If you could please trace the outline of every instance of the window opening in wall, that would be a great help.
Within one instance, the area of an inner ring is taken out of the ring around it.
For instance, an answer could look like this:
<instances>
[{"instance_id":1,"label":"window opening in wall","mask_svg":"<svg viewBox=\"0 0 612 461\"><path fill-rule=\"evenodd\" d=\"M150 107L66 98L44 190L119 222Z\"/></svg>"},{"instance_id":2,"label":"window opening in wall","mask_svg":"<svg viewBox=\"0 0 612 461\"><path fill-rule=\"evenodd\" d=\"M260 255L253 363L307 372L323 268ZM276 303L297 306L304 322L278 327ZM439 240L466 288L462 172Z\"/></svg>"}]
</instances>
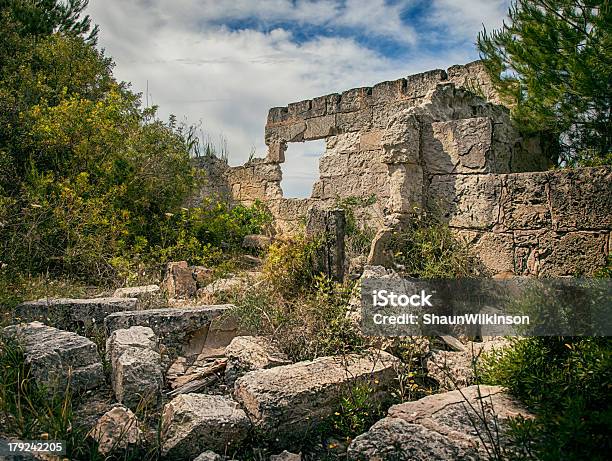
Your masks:
<instances>
[{"instance_id":1,"label":"window opening in wall","mask_svg":"<svg viewBox=\"0 0 612 461\"><path fill-rule=\"evenodd\" d=\"M285 153L285 162L281 164L282 173L283 177L281 183L284 198L306 198L311 197L313 186L319 177L319 160L325 151L325 140L312 141L293 143L288 143Z\"/></svg>"}]
</instances>

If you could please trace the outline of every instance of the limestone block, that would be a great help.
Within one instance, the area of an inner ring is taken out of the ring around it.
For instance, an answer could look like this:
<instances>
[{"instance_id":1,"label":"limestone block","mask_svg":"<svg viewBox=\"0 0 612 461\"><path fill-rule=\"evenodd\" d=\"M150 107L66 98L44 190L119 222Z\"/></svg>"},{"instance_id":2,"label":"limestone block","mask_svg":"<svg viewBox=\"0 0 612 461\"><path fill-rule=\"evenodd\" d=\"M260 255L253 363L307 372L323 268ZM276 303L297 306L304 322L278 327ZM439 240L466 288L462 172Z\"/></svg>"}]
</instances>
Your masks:
<instances>
[{"instance_id":1,"label":"limestone block","mask_svg":"<svg viewBox=\"0 0 612 461\"><path fill-rule=\"evenodd\" d=\"M336 131L336 115L334 114L311 118L306 120L306 129L304 133L304 140L312 140L324 138L334 134Z\"/></svg>"},{"instance_id":2,"label":"limestone block","mask_svg":"<svg viewBox=\"0 0 612 461\"><path fill-rule=\"evenodd\" d=\"M152 284L152 285L119 288L114 292L113 297L122 298L138 298L143 297L157 293L160 291L159 285ZM129 309L130 311L133 307Z\"/></svg>"},{"instance_id":3,"label":"limestone block","mask_svg":"<svg viewBox=\"0 0 612 461\"><path fill-rule=\"evenodd\" d=\"M290 120L284 124L280 125L266 126L265 131L265 140L267 145L268 145L274 142L282 141L287 142L298 142L303 141L303 135L306 129L306 123L302 120Z\"/></svg>"},{"instance_id":4,"label":"limestone block","mask_svg":"<svg viewBox=\"0 0 612 461\"><path fill-rule=\"evenodd\" d=\"M143 434L138 421L136 417L132 411L124 407L119 406L111 409L102 416L88 434L88 436L98 443L98 452L104 456L116 450L125 450L130 445L134 446L143 440Z\"/></svg>"},{"instance_id":5,"label":"limestone block","mask_svg":"<svg viewBox=\"0 0 612 461\"><path fill-rule=\"evenodd\" d=\"M492 135L492 124L490 119L485 117L431 123L431 128L427 127L423 130L422 157L428 172L434 174L489 172L491 168L490 164Z\"/></svg>"},{"instance_id":6,"label":"limestone block","mask_svg":"<svg viewBox=\"0 0 612 461\"><path fill-rule=\"evenodd\" d=\"M271 125L287 121L289 116L287 107L277 107L269 109L267 120L267 125Z\"/></svg>"},{"instance_id":7,"label":"limestone block","mask_svg":"<svg viewBox=\"0 0 612 461\"><path fill-rule=\"evenodd\" d=\"M363 152L357 152L349 154L348 157L347 168L350 173L358 173L381 174L386 175L388 172L388 168L387 164L383 163L381 159L382 157L382 151L367 151ZM385 178L384 183L388 182Z\"/></svg>"},{"instance_id":8,"label":"limestone block","mask_svg":"<svg viewBox=\"0 0 612 461\"><path fill-rule=\"evenodd\" d=\"M482 61L475 61L464 65L456 65L447 69L448 80L479 95L482 95L486 100L496 104L502 104L501 98L494 87L487 71Z\"/></svg>"},{"instance_id":9,"label":"limestone block","mask_svg":"<svg viewBox=\"0 0 612 461\"><path fill-rule=\"evenodd\" d=\"M348 171L348 155L325 155L320 158L319 163L319 173L321 178L325 177L340 176L345 175Z\"/></svg>"},{"instance_id":10,"label":"limestone block","mask_svg":"<svg viewBox=\"0 0 612 461\"><path fill-rule=\"evenodd\" d=\"M214 395L190 394L184 394L177 397L164 406L162 418L162 456L168 459L185 460L193 459L205 450L210 450L223 453L230 452L238 447L247 437L250 427L250 423L245 413L237 403L226 397Z\"/></svg>"},{"instance_id":11,"label":"limestone block","mask_svg":"<svg viewBox=\"0 0 612 461\"><path fill-rule=\"evenodd\" d=\"M343 113L338 113L336 116L336 125L338 133L343 133L368 130L372 128L372 108L366 108L355 112Z\"/></svg>"},{"instance_id":12,"label":"limestone block","mask_svg":"<svg viewBox=\"0 0 612 461\"><path fill-rule=\"evenodd\" d=\"M139 326L135 326L128 329L120 329L113 331L107 340L106 347L107 359L112 367L111 380L117 401L124 404L134 410L143 404L153 404L157 402L160 396L163 385L163 375L161 358L155 334L151 328Z\"/></svg>"},{"instance_id":13,"label":"limestone block","mask_svg":"<svg viewBox=\"0 0 612 461\"><path fill-rule=\"evenodd\" d=\"M290 118L301 118L311 110L312 100L304 100L297 102L291 103L287 105L288 113Z\"/></svg>"},{"instance_id":14,"label":"limestone block","mask_svg":"<svg viewBox=\"0 0 612 461\"><path fill-rule=\"evenodd\" d=\"M177 262L171 262L167 264L164 278L162 285L169 298L188 298L194 296L197 288L196 282L191 269L186 261L181 261Z\"/></svg>"},{"instance_id":15,"label":"limestone block","mask_svg":"<svg viewBox=\"0 0 612 461\"><path fill-rule=\"evenodd\" d=\"M410 99L391 103L374 106L373 111L373 121L372 125L374 130L382 130L386 129L390 120L397 114L405 110L414 108L420 100L414 99Z\"/></svg>"},{"instance_id":16,"label":"limestone block","mask_svg":"<svg viewBox=\"0 0 612 461\"><path fill-rule=\"evenodd\" d=\"M513 174L505 176L504 185L502 193L500 224L504 229L536 229L551 226L551 216L549 200L549 174L545 173L533 173Z\"/></svg>"},{"instance_id":17,"label":"limestone block","mask_svg":"<svg viewBox=\"0 0 612 461\"><path fill-rule=\"evenodd\" d=\"M31 376L35 383L45 387L51 392L65 392L69 385L70 391L77 394L86 390L98 387L104 384L104 374L102 364L98 355L96 345L88 339L71 332L57 329L38 322L28 323L5 327L2 332L3 338L16 341L23 349L26 364L30 369Z\"/></svg>"},{"instance_id":18,"label":"limestone block","mask_svg":"<svg viewBox=\"0 0 612 461\"><path fill-rule=\"evenodd\" d=\"M429 91L436 87L438 83L443 82L446 78L446 72L439 69L434 70L408 76L405 80L405 85L402 89L402 96L405 98L422 98L426 96Z\"/></svg>"},{"instance_id":19,"label":"limestone block","mask_svg":"<svg viewBox=\"0 0 612 461\"><path fill-rule=\"evenodd\" d=\"M149 405L157 403L163 386L163 377L161 356L158 352L145 348L127 347L111 365L113 369L112 376L113 388L117 401L124 404L134 410L143 405Z\"/></svg>"},{"instance_id":20,"label":"limestone block","mask_svg":"<svg viewBox=\"0 0 612 461\"><path fill-rule=\"evenodd\" d=\"M249 234L244 237L242 244L243 248L251 249L264 250L268 248L272 243L272 239L265 235L253 234Z\"/></svg>"},{"instance_id":21,"label":"limestone block","mask_svg":"<svg viewBox=\"0 0 612 461\"><path fill-rule=\"evenodd\" d=\"M341 95L336 93L325 96L326 100L326 114L334 114L340 111L340 105Z\"/></svg>"},{"instance_id":22,"label":"limestone block","mask_svg":"<svg viewBox=\"0 0 612 461\"><path fill-rule=\"evenodd\" d=\"M357 132L352 132L350 133L344 133L328 137L326 141L326 155L335 155L356 152L360 151L360 141L361 133Z\"/></svg>"},{"instance_id":23,"label":"limestone block","mask_svg":"<svg viewBox=\"0 0 612 461\"><path fill-rule=\"evenodd\" d=\"M512 233L483 232L478 234L476 238L470 243L470 251L476 256L482 264L487 275L494 275L504 273L510 273L514 272L514 242ZM470 234L473 232L460 230L456 232L457 238L462 238L469 241L466 234Z\"/></svg>"},{"instance_id":24,"label":"limestone block","mask_svg":"<svg viewBox=\"0 0 612 461\"><path fill-rule=\"evenodd\" d=\"M360 139L359 150L361 151L365 151L380 150L382 146L382 139L384 132L383 130L374 130L361 133Z\"/></svg>"},{"instance_id":25,"label":"limestone block","mask_svg":"<svg viewBox=\"0 0 612 461\"><path fill-rule=\"evenodd\" d=\"M599 168L586 168L561 170L550 173L550 199L553 217L553 224L557 230L571 230L576 229L581 230L612 229L612 170L609 166Z\"/></svg>"},{"instance_id":26,"label":"limestone block","mask_svg":"<svg viewBox=\"0 0 612 461\"><path fill-rule=\"evenodd\" d=\"M354 112L367 108L371 98L371 88L367 87L363 87L361 88L356 88L345 91L341 94L339 105L339 112Z\"/></svg>"},{"instance_id":27,"label":"limestone block","mask_svg":"<svg viewBox=\"0 0 612 461\"><path fill-rule=\"evenodd\" d=\"M545 230L514 231L514 238L516 243L515 254L515 267L518 275L558 276L568 276L591 275L598 269L605 266L608 253L608 232L595 231L591 232L584 231L561 233Z\"/></svg>"},{"instance_id":28,"label":"limestone block","mask_svg":"<svg viewBox=\"0 0 612 461\"><path fill-rule=\"evenodd\" d=\"M395 405L390 408L387 416L373 425L366 433L356 437L349 447L347 454L348 460L377 459L408 459L418 461L437 459L488 459L491 452L500 444L510 451L509 440L505 434L509 419L520 415L526 418L533 417L521 404L510 396L499 386L484 386L473 386L450 392L428 396L416 401Z\"/></svg>"},{"instance_id":29,"label":"limestone block","mask_svg":"<svg viewBox=\"0 0 612 461\"><path fill-rule=\"evenodd\" d=\"M396 101L402 96L402 91L406 84L406 79L400 79L398 80L382 82L377 84L372 87L372 100L373 104L385 104Z\"/></svg>"},{"instance_id":30,"label":"limestone block","mask_svg":"<svg viewBox=\"0 0 612 461\"><path fill-rule=\"evenodd\" d=\"M394 368L400 361L386 352L374 351L366 355L348 355L341 357L322 357L314 360L262 370L252 371L237 380L234 389L234 396L244 407L254 426L263 437L276 438L287 448L317 423L331 416L341 394L341 390L361 380L367 380L375 389L391 385L396 375ZM370 398L376 400L377 394L373 393Z\"/></svg>"},{"instance_id":31,"label":"limestone block","mask_svg":"<svg viewBox=\"0 0 612 461\"><path fill-rule=\"evenodd\" d=\"M427 201L433 209L439 209L448 220L450 226L471 229L491 229L497 224L499 212L499 199L501 191L501 178L497 175L439 175L434 176L429 187Z\"/></svg>"},{"instance_id":32,"label":"limestone block","mask_svg":"<svg viewBox=\"0 0 612 461\"><path fill-rule=\"evenodd\" d=\"M406 110L394 115L390 120L381 141L383 150L382 161L389 164L398 163L420 163L420 125L417 118L410 110Z\"/></svg>"},{"instance_id":33,"label":"limestone block","mask_svg":"<svg viewBox=\"0 0 612 461\"><path fill-rule=\"evenodd\" d=\"M164 357L171 360L182 354L183 350L193 337L206 333L212 321L232 308L232 305L208 305L204 306L175 308L166 308L124 312L112 314L105 319L105 326L108 337L114 331L120 329L127 329L135 325L150 327L158 338L160 343L163 347Z\"/></svg>"},{"instance_id":34,"label":"limestone block","mask_svg":"<svg viewBox=\"0 0 612 461\"><path fill-rule=\"evenodd\" d=\"M15 307L14 316L17 321L40 321L64 330L77 331L103 325L105 317L112 313L136 309L137 298L112 297L110 298L76 299L62 298L47 298L34 301L27 301Z\"/></svg>"},{"instance_id":35,"label":"limestone block","mask_svg":"<svg viewBox=\"0 0 612 461\"><path fill-rule=\"evenodd\" d=\"M282 178L282 171L280 165L273 163L256 163L253 167L253 179L261 181L261 183L266 183L270 181L276 181L280 182Z\"/></svg>"},{"instance_id":36,"label":"limestone block","mask_svg":"<svg viewBox=\"0 0 612 461\"><path fill-rule=\"evenodd\" d=\"M236 380L247 372L262 369L272 368L277 366L286 365L291 363L287 356L283 353L274 345L270 339L264 337L246 336L239 336L234 338L225 350L225 355L228 359L225 372L226 381L229 385L233 385Z\"/></svg>"},{"instance_id":37,"label":"limestone block","mask_svg":"<svg viewBox=\"0 0 612 461\"><path fill-rule=\"evenodd\" d=\"M416 164L388 164L389 190L389 199L387 203L387 208L390 213L408 213L412 212L417 208L421 208L423 203L423 171L421 166Z\"/></svg>"}]
</instances>

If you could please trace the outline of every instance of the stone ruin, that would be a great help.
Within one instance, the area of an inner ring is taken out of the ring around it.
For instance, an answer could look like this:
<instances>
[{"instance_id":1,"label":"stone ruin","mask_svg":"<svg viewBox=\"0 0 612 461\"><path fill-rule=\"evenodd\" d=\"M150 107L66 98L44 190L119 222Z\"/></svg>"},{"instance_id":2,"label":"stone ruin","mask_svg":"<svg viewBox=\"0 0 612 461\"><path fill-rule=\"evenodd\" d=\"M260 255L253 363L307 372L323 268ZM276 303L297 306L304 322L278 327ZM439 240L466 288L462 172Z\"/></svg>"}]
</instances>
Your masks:
<instances>
[{"instance_id":1,"label":"stone ruin","mask_svg":"<svg viewBox=\"0 0 612 461\"><path fill-rule=\"evenodd\" d=\"M544 136L524 136L511 122L508 109L501 105L481 62L431 71L367 87L353 89L270 109L265 130L267 158L251 160L242 166L230 167L215 158L199 159L200 165L209 172L210 184L201 191L201 195L219 194L246 205L260 199L268 206L274 216L276 233L282 234L296 232L312 207L330 209L346 198L363 198L364 206L355 211L358 222L379 231L370 256L370 263L380 263L382 256L375 246L415 208L433 207L441 212L455 233L469 242L489 275L510 272L520 275L541 275L552 276L588 273L605 264L610 242L612 198L611 171L607 168L550 171L551 145ZM284 198L280 184L287 143L326 140L326 148L320 159L318 179L309 199Z\"/></svg>"}]
</instances>

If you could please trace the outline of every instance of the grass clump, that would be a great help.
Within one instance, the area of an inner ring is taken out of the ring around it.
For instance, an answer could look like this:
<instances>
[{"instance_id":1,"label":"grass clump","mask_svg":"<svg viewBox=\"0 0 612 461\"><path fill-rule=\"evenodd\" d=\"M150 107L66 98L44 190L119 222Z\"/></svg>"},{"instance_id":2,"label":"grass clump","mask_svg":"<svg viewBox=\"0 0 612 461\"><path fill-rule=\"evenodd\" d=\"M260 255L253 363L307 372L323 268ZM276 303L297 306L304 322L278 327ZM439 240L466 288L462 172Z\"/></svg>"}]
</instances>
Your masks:
<instances>
[{"instance_id":1,"label":"grass clump","mask_svg":"<svg viewBox=\"0 0 612 461\"><path fill-rule=\"evenodd\" d=\"M513 422L511 434L523 448L522 458L548 460L589 460L608 459L612 444L609 435L612 431L612 407L610 403L610 390L612 386L612 339L603 337L531 337L518 340L509 348L495 351L482 358L479 369L480 381L485 384L504 385L536 414L535 420L518 419Z\"/></svg>"},{"instance_id":2,"label":"grass clump","mask_svg":"<svg viewBox=\"0 0 612 461\"><path fill-rule=\"evenodd\" d=\"M419 278L455 278L471 276L475 275L477 266L474 259L470 254L467 245L461 241L456 239L450 228L432 213L428 212L414 213L400 231L394 234L390 240L389 247L393 255L393 264L400 274L404 276Z\"/></svg>"}]
</instances>

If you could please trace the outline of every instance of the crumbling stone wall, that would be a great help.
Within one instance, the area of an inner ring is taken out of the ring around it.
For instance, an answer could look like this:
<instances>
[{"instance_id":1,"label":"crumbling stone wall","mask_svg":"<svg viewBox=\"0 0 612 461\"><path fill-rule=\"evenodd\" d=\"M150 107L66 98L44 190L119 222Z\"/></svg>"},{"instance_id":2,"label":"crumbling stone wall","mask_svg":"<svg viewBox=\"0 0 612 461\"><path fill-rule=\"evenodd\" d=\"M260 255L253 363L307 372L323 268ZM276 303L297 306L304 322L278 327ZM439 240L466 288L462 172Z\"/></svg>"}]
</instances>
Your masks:
<instances>
[{"instance_id":1,"label":"crumbling stone wall","mask_svg":"<svg viewBox=\"0 0 612 461\"><path fill-rule=\"evenodd\" d=\"M224 190L234 200L245 203L261 200L267 203L274 217L277 233L291 233L302 225L310 207L333 209L344 198L362 198L367 205L355 210L359 224L379 229L379 239L394 229L413 209L431 206L442 208L453 230L471 242L491 273L509 271L547 275L571 272L579 266L559 262L570 242L580 242L580 247L589 251L589 261L600 266L609 246L609 219L600 221L600 226L566 228L560 212L549 212L551 219L519 224L514 217L499 210L510 210L514 203L525 203L525 210L541 205L552 209L554 199L546 195L552 190L568 192L568 172L550 172L527 175L512 175L518 172L541 172L549 168L549 151L544 137L526 137L511 123L508 110L501 105L481 62L461 66L453 66L446 71L436 70L368 87L354 89L270 109L265 130L267 156L214 174L223 178ZM326 148L320 159L319 175L309 199L284 199L280 184L287 143L326 139ZM601 180L596 190L590 190L585 200L595 200L594 194L611 192ZM593 178L581 177L573 182L589 181ZM531 211L523 211L521 215L530 216Z\"/></svg>"},{"instance_id":2,"label":"crumbling stone wall","mask_svg":"<svg viewBox=\"0 0 612 461\"><path fill-rule=\"evenodd\" d=\"M605 265L612 241L612 169L607 167L548 171L535 173L456 175L439 176L432 184L430 196L442 198L438 202L451 227L459 237L468 241L490 275L508 272L520 275L555 276L589 275Z\"/></svg>"}]
</instances>

